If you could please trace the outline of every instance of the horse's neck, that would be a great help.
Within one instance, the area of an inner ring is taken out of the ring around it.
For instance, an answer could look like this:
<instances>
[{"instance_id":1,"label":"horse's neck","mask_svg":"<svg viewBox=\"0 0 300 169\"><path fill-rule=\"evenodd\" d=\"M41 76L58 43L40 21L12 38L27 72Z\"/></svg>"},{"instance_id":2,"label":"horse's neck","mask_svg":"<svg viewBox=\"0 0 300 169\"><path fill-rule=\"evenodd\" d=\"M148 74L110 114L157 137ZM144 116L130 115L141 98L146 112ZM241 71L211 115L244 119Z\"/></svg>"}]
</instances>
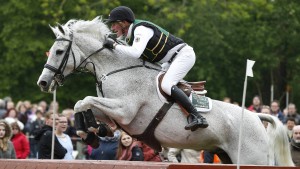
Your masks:
<instances>
[{"instance_id":1,"label":"horse's neck","mask_svg":"<svg viewBox=\"0 0 300 169\"><path fill-rule=\"evenodd\" d=\"M113 71L119 70L125 68L125 69L130 67L133 66L142 65L142 62L139 60L135 58L123 56L119 53L118 52L114 52L108 49L104 49L104 50L99 52L98 54L91 58L91 59L95 64L97 72L97 73L106 74Z\"/></svg>"},{"instance_id":2,"label":"horse's neck","mask_svg":"<svg viewBox=\"0 0 300 169\"><path fill-rule=\"evenodd\" d=\"M132 66L142 65L143 64L141 60L129 56L125 56L118 52L110 50L111 49L104 48L100 51L96 53L93 52L95 52L103 47L103 43L101 42L105 39L97 39L88 37L81 35L83 36L78 36L76 44L77 44L84 56L82 57L80 62L85 62L82 66L86 66L85 68L94 73L96 72L97 75L107 74L114 71L128 68ZM153 72L153 76L158 73L156 72L151 71L148 75L152 74ZM154 67L158 68L159 67L151 64L152 67ZM134 72L138 74L138 70ZM88 57L90 57L86 60L84 60ZM147 63L148 65L151 63ZM85 64L88 63L89 61L89 64Z\"/></svg>"}]
</instances>

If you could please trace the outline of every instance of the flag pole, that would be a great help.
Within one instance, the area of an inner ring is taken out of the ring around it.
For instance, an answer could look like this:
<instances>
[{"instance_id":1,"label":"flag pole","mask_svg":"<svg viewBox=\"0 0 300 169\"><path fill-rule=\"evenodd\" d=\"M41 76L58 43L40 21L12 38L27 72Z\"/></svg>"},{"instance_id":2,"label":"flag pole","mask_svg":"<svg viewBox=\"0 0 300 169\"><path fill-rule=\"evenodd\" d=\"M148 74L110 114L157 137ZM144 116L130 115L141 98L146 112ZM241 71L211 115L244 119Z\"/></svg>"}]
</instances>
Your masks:
<instances>
[{"instance_id":1,"label":"flag pole","mask_svg":"<svg viewBox=\"0 0 300 169\"><path fill-rule=\"evenodd\" d=\"M243 93L242 108L242 112L240 125L239 132L240 134L239 135L238 150L237 165L237 169L240 169L240 155L241 145L243 130L243 120L244 116L245 102L246 91L247 85L247 76L245 77L244 86Z\"/></svg>"},{"instance_id":2,"label":"flag pole","mask_svg":"<svg viewBox=\"0 0 300 169\"><path fill-rule=\"evenodd\" d=\"M239 137L238 148L237 165L237 169L240 169L240 154L242 141L243 129L243 121L245 105L246 92L247 86L247 77L249 76L253 77L253 73L252 68L255 62L256 61L248 60L247 58L247 65L245 78L244 85L243 93L242 104L242 112L240 125L239 132Z\"/></svg>"}]
</instances>

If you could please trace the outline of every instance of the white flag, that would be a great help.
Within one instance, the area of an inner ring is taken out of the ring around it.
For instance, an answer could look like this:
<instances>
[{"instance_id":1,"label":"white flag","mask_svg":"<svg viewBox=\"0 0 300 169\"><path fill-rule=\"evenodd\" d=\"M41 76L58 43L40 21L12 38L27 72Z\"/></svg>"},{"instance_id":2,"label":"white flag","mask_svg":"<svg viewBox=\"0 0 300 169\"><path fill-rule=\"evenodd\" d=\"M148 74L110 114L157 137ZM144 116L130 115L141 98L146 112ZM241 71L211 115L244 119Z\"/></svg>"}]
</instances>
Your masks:
<instances>
[{"instance_id":1,"label":"white flag","mask_svg":"<svg viewBox=\"0 0 300 169\"><path fill-rule=\"evenodd\" d=\"M252 68L255 62L256 61L248 60L247 58L247 65L246 72L246 76L253 77L253 73Z\"/></svg>"}]
</instances>

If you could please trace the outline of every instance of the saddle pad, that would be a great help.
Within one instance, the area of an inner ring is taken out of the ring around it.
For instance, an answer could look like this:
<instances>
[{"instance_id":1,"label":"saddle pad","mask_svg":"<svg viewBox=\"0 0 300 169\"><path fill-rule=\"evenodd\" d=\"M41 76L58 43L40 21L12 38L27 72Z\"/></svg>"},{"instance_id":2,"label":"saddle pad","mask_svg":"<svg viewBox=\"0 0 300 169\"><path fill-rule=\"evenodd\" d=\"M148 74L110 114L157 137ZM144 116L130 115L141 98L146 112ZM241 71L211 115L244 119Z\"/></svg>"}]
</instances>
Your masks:
<instances>
[{"instance_id":1,"label":"saddle pad","mask_svg":"<svg viewBox=\"0 0 300 169\"><path fill-rule=\"evenodd\" d=\"M212 102L210 98L202 95L199 95L194 92L192 92L189 98L190 98L191 101L193 105L197 110L198 111L203 112L207 112L211 111L212 107Z\"/></svg>"}]
</instances>

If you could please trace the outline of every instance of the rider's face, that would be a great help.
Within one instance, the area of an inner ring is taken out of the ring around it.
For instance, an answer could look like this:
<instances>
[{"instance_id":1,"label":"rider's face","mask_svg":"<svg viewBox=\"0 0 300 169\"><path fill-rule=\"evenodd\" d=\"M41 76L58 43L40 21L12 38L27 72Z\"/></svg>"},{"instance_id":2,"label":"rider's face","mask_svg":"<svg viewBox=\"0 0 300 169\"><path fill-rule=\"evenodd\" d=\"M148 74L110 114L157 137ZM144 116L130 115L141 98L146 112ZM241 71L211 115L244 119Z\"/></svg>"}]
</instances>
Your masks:
<instances>
[{"instance_id":1,"label":"rider's face","mask_svg":"<svg viewBox=\"0 0 300 169\"><path fill-rule=\"evenodd\" d=\"M118 35L116 36L119 37L123 35L125 36L126 35L128 30L126 25L126 21L117 21L119 22L115 22L111 23L111 30Z\"/></svg>"}]
</instances>

